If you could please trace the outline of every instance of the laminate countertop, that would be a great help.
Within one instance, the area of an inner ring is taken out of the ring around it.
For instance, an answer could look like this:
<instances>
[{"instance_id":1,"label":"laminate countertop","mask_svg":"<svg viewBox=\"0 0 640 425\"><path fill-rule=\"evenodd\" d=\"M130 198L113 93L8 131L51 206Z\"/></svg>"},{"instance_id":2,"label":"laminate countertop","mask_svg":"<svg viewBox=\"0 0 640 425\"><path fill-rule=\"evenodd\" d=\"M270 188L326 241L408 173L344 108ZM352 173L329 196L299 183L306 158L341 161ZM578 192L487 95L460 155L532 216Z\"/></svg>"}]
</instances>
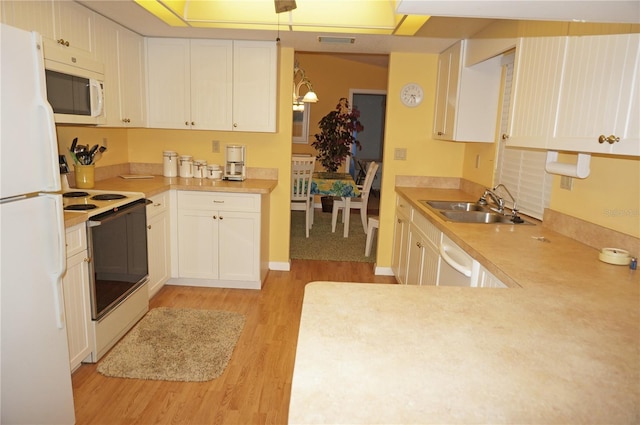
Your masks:
<instances>
[{"instance_id":1,"label":"laminate countertop","mask_svg":"<svg viewBox=\"0 0 640 425\"><path fill-rule=\"evenodd\" d=\"M97 181L91 190L107 190L115 192L143 192L147 198L171 189L198 191L221 192L250 193L265 195L271 193L279 181L272 179L247 179L243 181L232 181L191 178L152 176L152 178L128 179L117 177ZM64 212L65 227L69 227L86 221L89 214L82 212Z\"/></svg>"},{"instance_id":2,"label":"laminate countertop","mask_svg":"<svg viewBox=\"0 0 640 425\"><path fill-rule=\"evenodd\" d=\"M625 266L614 266L598 261L598 250L538 226L447 223L418 203L417 199L470 200L469 195L457 190L399 188L395 189L444 232L511 288L469 288L324 282L309 283L305 290L292 386L289 424L490 423L548 424L565 423L640 423L640 273Z\"/></svg>"}]
</instances>

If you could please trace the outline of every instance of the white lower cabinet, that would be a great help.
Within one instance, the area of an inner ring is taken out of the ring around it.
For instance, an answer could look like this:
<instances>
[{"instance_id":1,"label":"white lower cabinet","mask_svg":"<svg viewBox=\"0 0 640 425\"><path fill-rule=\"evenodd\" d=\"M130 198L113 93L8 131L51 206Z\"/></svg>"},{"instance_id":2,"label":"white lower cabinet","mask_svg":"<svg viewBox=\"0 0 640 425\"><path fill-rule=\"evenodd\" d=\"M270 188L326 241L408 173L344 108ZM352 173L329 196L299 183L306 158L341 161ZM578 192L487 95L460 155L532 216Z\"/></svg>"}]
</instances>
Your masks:
<instances>
[{"instance_id":1,"label":"white lower cabinet","mask_svg":"<svg viewBox=\"0 0 640 425\"><path fill-rule=\"evenodd\" d=\"M169 283L186 285L254 289L260 289L268 269L268 197L259 194L241 193L221 193L190 191L178 191L176 212L177 220L177 244L175 248L177 256L175 275Z\"/></svg>"},{"instance_id":2,"label":"white lower cabinet","mask_svg":"<svg viewBox=\"0 0 640 425\"><path fill-rule=\"evenodd\" d=\"M408 246L411 209L410 205L402 197L397 197L397 203L394 227L394 241L392 257L392 270L398 283L405 284L407 277L407 267L408 259L407 250Z\"/></svg>"},{"instance_id":3,"label":"white lower cabinet","mask_svg":"<svg viewBox=\"0 0 640 425\"><path fill-rule=\"evenodd\" d=\"M67 229L66 234L66 245L67 269L62 282L63 290L66 326L71 370L75 370L83 360L91 355L91 341L93 341L93 326L91 326L91 306L89 278L86 230L84 223Z\"/></svg>"},{"instance_id":4,"label":"white lower cabinet","mask_svg":"<svg viewBox=\"0 0 640 425\"><path fill-rule=\"evenodd\" d=\"M147 287L150 298L154 296L170 278L171 251L170 238L169 194L168 191L153 196L148 199L152 202L146 207L147 223L147 236L148 264L149 278Z\"/></svg>"},{"instance_id":5,"label":"white lower cabinet","mask_svg":"<svg viewBox=\"0 0 640 425\"><path fill-rule=\"evenodd\" d=\"M429 240L422 230L412 223L410 227L409 234L408 261L406 284L421 285L436 285L438 276L439 252Z\"/></svg>"}]
</instances>

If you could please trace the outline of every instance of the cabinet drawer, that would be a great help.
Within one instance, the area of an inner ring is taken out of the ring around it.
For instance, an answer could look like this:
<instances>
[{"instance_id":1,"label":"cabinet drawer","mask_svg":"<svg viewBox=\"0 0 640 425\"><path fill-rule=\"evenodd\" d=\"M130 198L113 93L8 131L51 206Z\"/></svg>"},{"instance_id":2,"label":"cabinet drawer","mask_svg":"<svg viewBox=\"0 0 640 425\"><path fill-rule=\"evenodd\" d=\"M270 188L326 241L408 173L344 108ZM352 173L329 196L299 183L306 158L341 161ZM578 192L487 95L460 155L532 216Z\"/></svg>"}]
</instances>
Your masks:
<instances>
[{"instance_id":1,"label":"cabinet drawer","mask_svg":"<svg viewBox=\"0 0 640 425\"><path fill-rule=\"evenodd\" d=\"M146 210L147 218L153 217L163 212L167 211L169 204L169 192L168 191L152 196L148 198L152 203L147 205Z\"/></svg>"},{"instance_id":2,"label":"cabinet drawer","mask_svg":"<svg viewBox=\"0 0 640 425\"><path fill-rule=\"evenodd\" d=\"M418 212L414 212L412 222L424 233L427 238L436 248L440 246L442 232L424 216Z\"/></svg>"},{"instance_id":3,"label":"cabinet drawer","mask_svg":"<svg viewBox=\"0 0 640 425\"><path fill-rule=\"evenodd\" d=\"M86 232L85 224L83 223L72 227L66 230L66 259L74 255L87 249L87 245Z\"/></svg>"},{"instance_id":4,"label":"cabinet drawer","mask_svg":"<svg viewBox=\"0 0 640 425\"><path fill-rule=\"evenodd\" d=\"M228 193L201 192L193 191L178 191L178 209L185 209L211 210L260 212L260 194Z\"/></svg>"}]
</instances>

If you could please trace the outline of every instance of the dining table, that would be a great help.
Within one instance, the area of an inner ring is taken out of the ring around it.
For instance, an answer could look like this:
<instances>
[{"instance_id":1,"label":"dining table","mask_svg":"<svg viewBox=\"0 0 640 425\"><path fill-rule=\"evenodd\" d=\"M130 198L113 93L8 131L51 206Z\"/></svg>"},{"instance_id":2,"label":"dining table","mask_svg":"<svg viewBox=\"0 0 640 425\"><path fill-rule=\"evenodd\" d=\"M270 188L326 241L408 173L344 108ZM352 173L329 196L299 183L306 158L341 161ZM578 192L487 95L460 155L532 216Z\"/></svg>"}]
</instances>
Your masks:
<instances>
[{"instance_id":1,"label":"dining table","mask_svg":"<svg viewBox=\"0 0 640 425\"><path fill-rule=\"evenodd\" d=\"M343 198L345 203L345 211L343 212L344 222L344 226L343 237L349 237L349 231L350 203L351 198L360 196L360 192L352 176L348 173L326 172L314 172L312 177L311 192L312 195L332 196L337 196Z\"/></svg>"}]
</instances>

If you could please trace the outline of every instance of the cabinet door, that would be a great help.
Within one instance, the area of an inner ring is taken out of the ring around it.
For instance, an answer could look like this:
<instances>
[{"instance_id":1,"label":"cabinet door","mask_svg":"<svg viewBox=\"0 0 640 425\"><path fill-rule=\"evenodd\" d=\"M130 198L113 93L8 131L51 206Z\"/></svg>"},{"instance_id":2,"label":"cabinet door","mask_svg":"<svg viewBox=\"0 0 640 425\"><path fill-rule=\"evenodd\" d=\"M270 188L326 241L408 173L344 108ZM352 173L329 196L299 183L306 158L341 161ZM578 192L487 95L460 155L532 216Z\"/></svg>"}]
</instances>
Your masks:
<instances>
[{"instance_id":1,"label":"cabinet door","mask_svg":"<svg viewBox=\"0 0 640 425\"><path fill-rule=\"evenodd\" d=\"M191 127L200 130L204 129L213 130L232 130L232 114L233 42L228 40L191 40Z\"/></svg>"},{"instance_id":2,"label":"cabinet door","mask_svg":"<svg viewBox=\"0 0 640 425\"><path fill-rule=\"evenodd\" d=\"M170 254L170 239L169 216L166 211L148 218L147 226L148 230L147 234L149 273L148 290L149 294L149 298L153 297L162 287L170 277L170 265L171 261ZM152 208L151 205L146 208Z\"/></svg>"},{"instance_id":3,"label":"cabinet door","mask_svg":"<svg viewBox=\"0 0 640 425\"><path fill-rule=\"evenodd\" d=\"M640 155L640 135L638 131L638 59L640 52L640 34L569 37L565 64L559 98L554 133L547 146L552 149L588 152ZM619 137L619 141L612 144L598 142L599 135Z\"/></svg>"},{"instance_id":4,"label":"cabinet door","mask_svg":"<svg viewBox=\"0 0 640 425\"><path fill-rule=\"evenodd\" d=\"M105 113L106 117L105 126L116 127L122 126L121 116L120 81L120 76L118 56L118 30L119 26L113 22L105 18L97 17L95 28L96 44L95 48L96 60L104 64L105 92Z\"/></svg>"},{"instance_id":5,"label":"cabinet door","mask_svg":"<svg viewBox=\"0 0 640 425\"><path fill-rule=\"evenodd\" d=\"M144 56L144 38L124 28L118 29L118 57L120 84L120 119L121 125L127 126L142 127L145 125L146 117L146 88Z\"/></svg>"},{"instance_id":6,"label":"cabinet door","mask_svg":"<svg viewBox=\"0 0 640 425\"><path fill-rule=\"evenodd\" d=\"M545 148L547 140L551 137L557 105L563 65L566 49L567 37L536 37L534 38L520 38L517 43L514 67L514 83L510 105L510 118L507 144L511 146L538 148Z\"/></svg>"},{"instance_id":7,"label":"cabinet door","mask_svg":"<svg viewBox=\"0 0 640 425\"><path fill-rule=\"evenodd\" d=\"M55 32L54 39L61 42L64 40L64 45L67 46L67 41L69 49L89 56L95 59L94 39L94 14L91 10L72 1L60 0L62 1L55 1Z\"/></svg>"},{"instance_id":8,"label":"cabinet door","mask_svg":"<svg viewBox=\"0 0 640 425\"><path fill-rule=\"evenodd\" d=\"M419 285L420 283L423 265L423 251L427 244L426 240L413 224L409 226L408 245L408 252L407 271L406 284L411 285Z\"/></svg>"},{"instance_id":9,"label":"cabinet door","mask_svg":"<svg viewBox=\"0 0 640 425\"><path fill-rule=\"evenodd\" d=\"M29 31L36 31L44 37L51 39L55 39L54 22L54 3L50 0L44 1L4 1L0 2L2 9L1 19L3 23Z\"/></svg>"},{"instance_id":10,"label":"cabinet door","mask_svg":"<svg viewBox=\"0 0 640 425\"><path fill-rule=\"evenodd\" d=\"M91 354L91 346L93 327L91 323L91 312L89 288L89 275L87 251L83 251L67 259L67 270L62 280L68 345L71 370L77 368L85 358Z\"/></svg>"},{"instance_id":11,"label":"cabinet door","mask_svg":"<svg viewBox=\"0 0 640 425\"><path fill-rule=\"evenodd\" d=\"M483 267L480 267L478 282L477 286L481 287L490 288L508 288L508 286L498 279L498 278Z\"/></svg>"},{"instance_id":12,"label":"cabinet door","mask_svg":"<svg viewBox=\"0 0 640 425\"><path fill-rule=\"evenodd\" d=\"M190 278L218 279L218 213L210 210L192 210L178 209L178 255L179 277Z\"/></svg>"},{"instance_id":13,"label":"cabinet door","mask_svg":"<svg viewBox=\"0 0 640 425\"><path fill-rule=\"evenodd\" d=\"M438 64L438 74L433 138L444 140L454 140L455 118L457 103L459 77L461 62L461 55L462 43L458 42L439 55Z\"/></svg>"},{"instance_id":14,"label":"cabinet door","mask_svg":"<svg viewBox=\"0 0 640 425\"><path fill-rule=\"evenodd\" d=\"M260 132L276 132L277 47L275 42L251 41L234 41L233 72L233 130L237 131Z\"/></svg>"},{"instance_id":15,"label":"cabinet door","mask_svg":"<svg viewBox=\"0 0 640 425\"><path fill-rule=\"evenodd\" d=\"M238 280L255 281L260 279L260 213L233 212L225 211L220 213L218 222L219 228L218 246L219 258L219 280Z\"/></svg>"},{"instance_id":16,"label":"cabinet door","mask_svg":"<svg viewBox=\"0 0 640 425\"><path fill-rule=\"evenodd\" d=\"M147 43L148 115L149 128L163 128L186 129L190 128L190 66L189 39L176 39L148 38Z\"/></svg>"},{"instance_id":17,"label":"cabinet door","mask_svg":"<svg viewBox=\"0 0 640 425\"><path fill-rule=\"evenodd\" d=\"M409 241L409 219L403 214L396 214L394 229L394 242L392 258L392 269L398 283L405 284L407 281L406 272L407 274L407 252Z\"/></svg>"}]
</instances>

